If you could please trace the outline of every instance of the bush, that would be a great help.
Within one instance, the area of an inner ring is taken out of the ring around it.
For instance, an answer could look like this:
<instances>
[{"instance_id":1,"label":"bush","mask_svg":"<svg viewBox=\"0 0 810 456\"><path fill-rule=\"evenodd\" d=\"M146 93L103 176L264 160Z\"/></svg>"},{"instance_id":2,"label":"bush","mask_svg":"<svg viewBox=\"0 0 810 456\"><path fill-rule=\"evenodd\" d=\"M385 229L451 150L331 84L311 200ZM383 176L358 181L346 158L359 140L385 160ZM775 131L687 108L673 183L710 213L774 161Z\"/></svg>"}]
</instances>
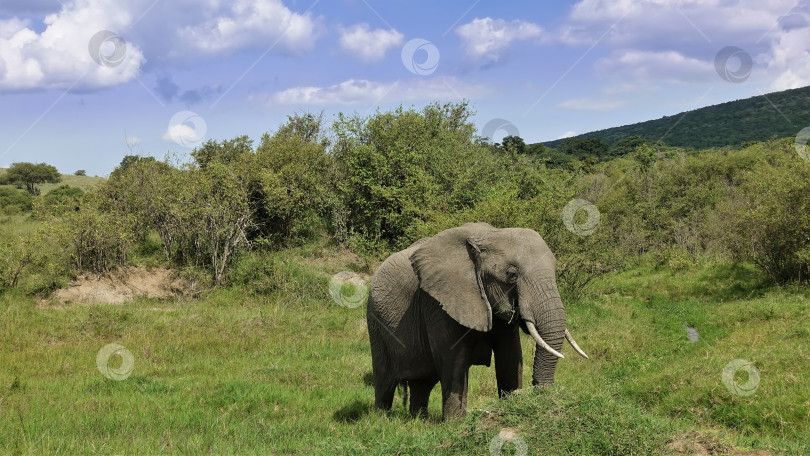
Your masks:
<instances>
[{"instance_id":1,"label":"bush","mask_svg":"<svg viewBox=\"0 0 810 456\"><path fill-rule=\"evenodd\" d=\"M15 215L21 212L31 211L33 198L30 194L13 188L5 187L0 187L0 207L6 215Z\"/></svg>"},{"instance_id":2,"label":"bush","mask_svg":"<svg viewBox=\"0 0 810 456\"><path fill-rule=\"evenodd\" d=\"M257 234L271 241L284 241L305 234L319 224L319 220L328 215L330 184L329 180L330 160L325 147L328 142L321 134L321 118L310 114L288 117L288 121L273 135L264 134L255 154L255 174L250 177L255 180L253 198L256 202L255 222L258 228Z\"/></svg>"},{"instance_id":3,"label":"bush","mask_svg":"<svg viewBox=\"0 0 810 456\"><path fill-rule=\"evenodd\" d=\"M340 199L339 213L347 228L348 235L357 234L375 242L380 241L394 247L403 247L413 241L420 230L419 226L438 213L450 213L473 206L496 180L499 160L475 135L476 127L468 120L472 114L466 103L452 104L432 104L419 111L400 108L384 113L379 112L368 118L340 116L332 127L337 138L333 153L337 170L335 181Z\"/></svg>"},{"instance_id":4,"label":"bush","mask_svg":"<svg viewBox=\"0 0 810 456\"><path fill-rule=\"evenodd\" d=\"M725 243L735 259L755 262L776 282L784 282L792 280L807 281L810 277L810 166L795 154L792 143L786 141L781 144L781 155L774 161L761 163L743 175L738 193L730 197L719 209L720 228L725 234Z\"/></svg>"},{"instance_id":5,"label":"bush","mask_svg":"<svg viewBox=\"0 0 810 456\"><path fill-rule=\"evenodd\" d=\"M115 267L125 265L134 240L132 232L133 219L130 214L106 211L100 208L98 201L91 201L79 210L66 215L61 222L62 227L61 232L68 250L71 263L78 273L88 270L98 274L106 272Z\"/></svg>"},{"instance_id":6,"label":"bush","mask_svg":"<svg viewBox=\"0 0 810 456\"><path fill-rule=\"evenodd\" d=\"M80 188L63 185L52 190L43 196L35 198L34 207L33 211L37 218L48 219L46 218L61 216L69 212L80 210L81 201L85 192Z\"/></svg>"}]
</instances>

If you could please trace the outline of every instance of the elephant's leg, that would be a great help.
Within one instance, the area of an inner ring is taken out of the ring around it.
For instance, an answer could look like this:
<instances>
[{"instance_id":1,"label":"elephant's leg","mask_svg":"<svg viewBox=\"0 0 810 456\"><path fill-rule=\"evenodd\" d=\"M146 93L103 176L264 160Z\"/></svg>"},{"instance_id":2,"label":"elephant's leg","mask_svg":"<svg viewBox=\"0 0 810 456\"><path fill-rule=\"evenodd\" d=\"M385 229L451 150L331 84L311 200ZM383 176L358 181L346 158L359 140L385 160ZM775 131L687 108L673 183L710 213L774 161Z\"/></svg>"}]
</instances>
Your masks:
<instances>
[{"instance_id":1,"label":"elephant's leg","mask_svg":"<svg viewBox=\"0 0 810 456\"><path fill-rule=\"evenodd\" d=\"M375 380L374 382L375 396L375 408L386 411L391 410L397 384L396 382L384 382Z\"/></svg>"},{"instance_id":2,"label":"elephant's leg","mask_svg":"<svg viewBox=\"0 0 810 456\"><path fill-rule=\"evenodd\" d=\"M493 334L492 345L495 361L495 365L497 384L499 397L503 397L507 394L522 388L522 373L523 363L519 329L516 326L500 328Z\"/></svg>"},{"instance_id":3,"label":"elephant's leg","mask_svg":"<svg viewBox=\"0 0 810 456\"><path fill-rule=\"evenodd\" d=\"M410 412L411 416L427 416L428 406L430 393L437 382L436 380L410 380L408 384L410 391Z\"/></svg>"},{"instance_id":4,"label":"elephant's leg","mask_svg":"<svg viewBox=\"0 0 810 456\"><path fill-rule=\"evenodd\" d=\"M442 388L442 397L443 401L442 412L443 421L457 417L463 417L466 413L466 408L468 385L468 374L469 366L457 369L442 378L441 382Z\"/></svg>"},{"instance_id":5,"label":"elephant's leg","mask_svg":"<svg viewBox=\"0 0 810 456\"><path fill-rule=\"evenodd\" d=\"M371 341L372 367L374 389L375 391L375 408L387 411L391 409L396 388L398 384L396 377L391 366L390 356L385 347L384 341L376 324L373 320L369 319L369 333Z\"/></svg>"}]
</instances>

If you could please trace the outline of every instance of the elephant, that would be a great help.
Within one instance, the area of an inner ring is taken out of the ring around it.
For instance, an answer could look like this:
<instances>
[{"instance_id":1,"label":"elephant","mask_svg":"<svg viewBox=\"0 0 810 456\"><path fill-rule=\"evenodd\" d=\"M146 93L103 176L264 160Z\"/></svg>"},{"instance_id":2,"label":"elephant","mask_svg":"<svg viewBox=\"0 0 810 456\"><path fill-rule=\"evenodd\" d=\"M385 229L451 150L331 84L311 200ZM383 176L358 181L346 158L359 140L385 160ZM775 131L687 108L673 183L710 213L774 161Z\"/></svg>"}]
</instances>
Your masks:
<instances>
[{"instance_id":1,"label":"elephant","mask_svg":"<svg viewBox=\"0 0 810 456\"><path fill-rule=\"evenodd\" d=\"M411 391L409 412L413 416L426 415L430 392L437 383L441 383L443 420L466 415L469 368L473 365L489 365L494 354L498 394L502 397L521 388L523 363L519 327L536 341L532 381L536 387L553 384L557 360L564 357L560 351L565 338L582 357L588 358L566 328L564 307L556 285L554 255L537 231L524 228L496 228L486 223L469 223L420 240L387 258L374 273L368 289L367 318L376 409L391 410L395 390L401 384Z\"/></svg>"}]
</instances>

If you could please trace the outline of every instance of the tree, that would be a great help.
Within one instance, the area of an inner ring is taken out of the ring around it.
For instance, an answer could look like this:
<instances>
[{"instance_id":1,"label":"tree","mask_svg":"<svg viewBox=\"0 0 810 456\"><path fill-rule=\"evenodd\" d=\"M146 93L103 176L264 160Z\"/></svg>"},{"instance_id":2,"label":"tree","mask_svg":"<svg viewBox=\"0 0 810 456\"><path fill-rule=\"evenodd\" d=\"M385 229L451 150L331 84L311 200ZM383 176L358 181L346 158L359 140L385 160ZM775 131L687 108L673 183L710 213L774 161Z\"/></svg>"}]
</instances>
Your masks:
<instances>
[{"instance_id":1,"label":"tree","mask_svg":"<svg viewBox=\"0 0 810 456\"><path fill-rule=\"evenodd\" d=\"M152 161L156 160L152 157L142 157L138 155L126 155L122 160L118 166L114 169L109 178L115 178L123 174L131 165L140 161L140 160L151 159Z\"/></svg>"},{"instance_id":2,"label":"tree","mask_svg":"<svg viewBox=\"0 0 810 456\"><path fill-rule=\"evenodd\" d=\"M634 135L623 138L617 142L610 152L611 156L621 156L633 153L640 147L648 144L646 140L637 135Z\"/></svg>"},{"instance_id":3,"label":"tree","mask_svg":"<svg viewBox=\"0 0 810 456\"><path fill-rule=\"evenodd\" d=\"M531 144L525 146L525 152L530 155L541 155L550 149L542 143L535 143Z\"/></svg>"},{"instance_id":4,"label":"tree","mask_svg":"<svg viewBox=\"0 0 810 456\"><path fill-rule=\"evenodd\" d=\"M422 235L421 227L432 217L442 217L458 209L471 206L492 188L490 163L496 159L489 147L476 142L475 126L469 120L472 113L466 102L442 104L434 103L419 111L400 107L388 112L379 112L368 118L357 116L349 117L339 116L333 127L335 142L332 152L336 162L337 176L334 180L340 198L341 224L345 220L346 232L360 235L373 242L382 241L398 246L406 245Z\"/></svg>"},{"instance_id":5,"label":"tree","mask_svg":"<svg viewBox=\"0 0 810 456\"><path fill-rule=\"evenodd\" d=\"M86 170L81 169L76 171L74 173L75 176L86 176Z\"/></svg>"},{"instance_id":6,"label":"tree","mask_svg":"<svg viewBox=\"0 0 810 456\"><path fill-rule=\"evenodd\" d=\"M54 166L43 163L36 164L25 162L20 162L16 163L12 163L5 176L5 180L10 183L21 187L24 185L29 194L36 195L40 192L35 185L45 183L59 183L61 180L61 175Z\"/></svg>"},{"instance_id":7,"label":"tree","mask_svg":"<svg viewBox=\"0 0 810 456\"><path fill-rule=\"evenodd\" d=\"M198 148L195 148L191 154L196 164L201 168L206 168L209 164L218 163L227 165L235 161L243 154L248 154L253 152L252 141L247 135L243 135L230 140L224 140L220 142L211 139L207 141Z\"/></svg>"},{"instance_id":8,"label":"tree","mask_svg":"<svg viewBox=\"0 0 810 456\"><path fill-rule=\"evenodd\" d=\"M510 152L521 154L525 153L526 146L524 140L519 136L514 136L510 135L503 138L502 141L502 147Z\"/></svg>"},{"instance_id":9,"label":"tree","mask_svg":"<svg viewBox=\"0 0 810 456\"><path fill-rule=\"evenodd\" d=\"M558 151L568 155L570 155L581 160L582 159L589 155L593 155L599 158L606 156L610 147L608 143L598 138L566 138L558 149Z\"/></svg>"}]
</instances>

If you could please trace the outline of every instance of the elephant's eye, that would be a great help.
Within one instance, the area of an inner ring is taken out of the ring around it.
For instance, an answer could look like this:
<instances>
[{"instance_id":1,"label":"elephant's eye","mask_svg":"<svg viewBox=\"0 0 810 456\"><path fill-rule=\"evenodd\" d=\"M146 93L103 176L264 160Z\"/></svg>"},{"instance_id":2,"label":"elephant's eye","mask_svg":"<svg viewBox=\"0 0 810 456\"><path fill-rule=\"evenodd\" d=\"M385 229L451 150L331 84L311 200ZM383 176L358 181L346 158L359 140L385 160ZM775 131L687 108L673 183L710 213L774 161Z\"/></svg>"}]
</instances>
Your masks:
<instances>
[{"instance_id":1,"label":"elephant's eye","mask_svg":"<svg viewBox=\"0 0 810 456\"><path fill-rule=\"evenodd\" d=\"M513 283L517 280L518 272L517 267L513 266L513 265L506 268L506 277L509 282Z\"/></svg>"}]
</instances>

